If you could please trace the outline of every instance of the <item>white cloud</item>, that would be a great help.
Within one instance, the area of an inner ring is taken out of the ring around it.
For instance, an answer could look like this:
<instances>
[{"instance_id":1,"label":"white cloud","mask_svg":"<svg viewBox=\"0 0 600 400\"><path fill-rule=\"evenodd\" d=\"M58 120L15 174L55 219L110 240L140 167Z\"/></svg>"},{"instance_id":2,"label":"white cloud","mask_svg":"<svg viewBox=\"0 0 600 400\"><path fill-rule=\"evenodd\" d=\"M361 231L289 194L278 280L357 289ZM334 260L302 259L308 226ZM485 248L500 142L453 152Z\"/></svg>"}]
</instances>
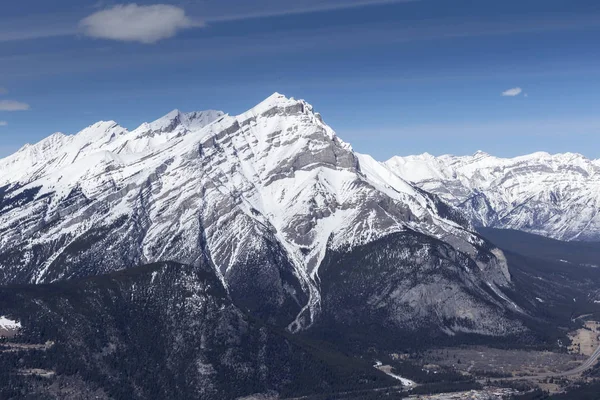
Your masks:
<instances>
[{"instance_id":1,"label":"white cloud","mask_svg":"<svg viewBox=\"0 0 600 400\"><path fill-rule=\"evenodd\" d=\"M502 96L507 96L512 97L520 95L522 93L522 89L519 87L515 87L502 92Z\"/></svg>"},{"instance_id":2,"label":"white cloud","mask_svg":"<svg viewBox=\"0 0 600 400\"><path fill-rule=\"evenodd\" d=\"M5 121L0 121L0 127L6 126L9 124Z\"/></svg>"},{"instance_id":3,"label":"white cloud","mask_svg":"<svg viewBox=\"0 0 600 400\"><path fill-rule=\"evenodd\" d=\"M29 110L30 108L29 104L11 100L4 100L0 101L0 111L20 111Z\"/></svg>"},{"instance_id":4,"label":"white cloud","mask_svg":"<svg viewBox=\"0 0 600 400\"><path fill-rule=\"evenodd\" d=\"M188 17L183 9L172 5L162 4L143 6L135 4L119 5L97 12L81 20L79 25L85 35L92 37L122 41L131 41L149 44L175 36L180 30L203 26L203 23L194 21Z\"/></svg>"}]
</instances>

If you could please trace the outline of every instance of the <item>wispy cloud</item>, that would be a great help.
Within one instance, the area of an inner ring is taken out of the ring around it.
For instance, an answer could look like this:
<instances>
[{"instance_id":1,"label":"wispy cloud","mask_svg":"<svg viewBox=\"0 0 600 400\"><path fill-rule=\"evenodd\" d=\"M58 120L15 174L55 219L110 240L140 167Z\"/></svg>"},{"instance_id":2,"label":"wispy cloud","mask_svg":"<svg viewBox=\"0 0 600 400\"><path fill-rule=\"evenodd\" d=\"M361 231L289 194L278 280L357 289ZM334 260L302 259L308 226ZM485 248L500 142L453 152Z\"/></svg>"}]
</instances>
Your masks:
<instances>
[{"instance_id":1,"label":"wispy cloud","mask_svg":"<svg viewBox=\"0 0 600 400\"><path fill-rule=\"evenodd\" d=\"M1 100L0 103L0 111L23 111L28 110L30 109L30 105L25 103L11 100Z\"/></svg>"},{"instance_id":2,"label":"wispy cloud","mask_svg":"<svg viewBox=\"0 0 600 400\"><path fill-rule=\"evenodd\" d=\"M276 35L269 33L252 33L241 35L223 35L181 38L177 47L169 47L170 43L158 44L160 50L156 52L156 46L141 46L134 51L128 49L124 52L120 46L105 47L106 51L92 45L84 49L74 47L60 50L50 49L42 52L13 55L0 55L0 76L12 79L34 76L114 69L138 69L140 65L165 65L230 59L237 60L272 54L287 54L314 53L316 49L355 49L376 43L394 45L400 43L444 38L448 40L460 35L502 34L514 32L517 27L489 24L484 31L479 22L470 24L457 20L437 19L405 27L391 24L366 24L305 30L284 31ZM501 76L512 79L517 73L521 78L544 76L561 76L581 73L597 75L599 70L568 59L550 62L542 59L536 64L519 66L508 72L502 63L484 72L466 67L459 75L454 71L430 73L424 70L418 73L406 72L385 77L375 74L365 74L360 81L397 80L415 80L439 81L441 76L445 79L487 79ZM336 85L348 86L348 78L343 76ZM330 85L332 77L327 77L325 84ZM543 26L548 29L552 24L548 23ZM42 70L38 65L45 65Z\"/></svg>"},{"instance_id":3,"label":"wispy cloud","mask_svg":"<svg viewBox=\"0 0 600 400\"><path fill-rule=\"evenodd\" d=\"M510 97L514 97L519 95L522 93L522 89L520 87L516 87L507 90L501 93L502 96Z\"/></svg>"},{"instance_id":4,"label":"wispy cloud","mask_svg":"<svg viewBox=\"0 0 600 400\"><path fill-rule=\"evenodd\" d=\"M8 18L0 16L0 43L5 42L41 39L65 36L73 36L77 34L77 22L79 18L70 13L55 13L53 14L45 13L43 14L34 14Z\"/></svg>"},{"instance_id":5,"label":"wispy cloud","mask_svg":"<svg viewBox=\"0 0 600 400\"><path fill-rule=\"evenodd\" d=\"M143 35L154 22L150 22L141 27L140 17L144 15L156 23L152 30L163 33L155 41L172 36L182 29L201 26L203 22L214 23L301 14L398 3L414 2L419 0L304 0L291 2L276 0L255 0L251 1L223 0L212 2L204 2L200 5L190 1L186 1L186 10L176 6L165 4L149 5L123 4L100 10L89 16L81 15L75 10L71 13L42 14L8 19L0 17L0 42L41 39L65 36L75 36L82 31L90 36L118 40L143 41L149 37L151 41L153 34ZM108 6L109 1L99 1L92 7L98 9ZM152 14L152 10L158 11L160 15ZM199 15L199 19L188 15ZM167 27L174 28L174 32Z\"/></svg>"},{"instance_id":6,"label":"wispy cloud","mask_svg":"<svg viewBox=\"0 0 600 400\"><path fill-rule=\"evenodd\" d=\"M83 31L91 36L120 40L143 41L145 36L136 31L147 32L149 26L141 27L136 23L132 25L128 15L114 11L119 9L136 8L138 17L140 10L147 11L155 7L169 7L171 11L165 15L164 21L159 19L153 30L162 31L154 41L174 35L190 23L194 26L202 25L202 21L208 24L272 17L347 9L372 6L417 2L421 0L298 0L294 1L268 0L229 0L196 2L191 0L180 0L179 4L185 4L185 11L180 7L164 4L149 6L132 4L115 6L97 12L87 17L76 10L68 13L42 14L17 18L0 18L0 42L40 39L63 36L74 36ZM577 14L557 17L548 13L505 21L481 21L474 23L467 20L453 21L432 21L438 33L436 37L457 37L521 33L594 28L599 26L600 22L596 15ZM92 26L87 27L77 26L82 17L84 21L91 19L97 29L92 30ZM421 23L411 25L425 30L424 38L431 36L431 27L420 27ZM107 18L106 24L95 25L100 17ZM104 7L108 2L101 1L95 7ZM423 40L416 31L413 40ZM175 24L174 31L164 27ZM443 32L447 26L451 32ZM180 10L179 14L173 10Z\"/></svg>"},{"instance_id":7,"label":"wispy cloud","mask_svg":"<svg viewBox=\"0 0 600 400\"><path fill-rule=\"evenodd\" d=\"M0 127L3 127L8 125L9 124L5 121L0 121Z\"/></svg>"},{"instance_id":8,"label":"wispy cloud","mask_svg":"<svg viewBox=\"0 0 600 400\"><path fill-rule=\"evenodd\" d=\"M242 10L232 14L222 10L221 13L206 16L206 22L210 23L217 22L224 22L244 20L290 15L307 14L311 13L331 11L381 5L414 2L421 0L324 0L319 1L277 2L262 2L265 3L258 8L254 2L245 2L234 7L228 7L229 10L233 9ZM252 5L247 10L243 10L245 5Z\"/></svg>"},{"instance_id":9,"label":"wispy cloud","mask_svg":"<svg viewBox=\"0 0 600 400\"><path fill-rule=\"evenodd\" d=\"M8 90L6 88L2 87L0 87L0 95L3 95L8 93Z\"/></svg>"},{"instance_id":10,"label":"wispy cloud","mask_svg":"<svg viewBox=\"0 0 600 400\"><path fill-rule=\"evenodd\" d=\"M85 18L79 23L84 34L91 37L114 40L139 42L149 44L175 36L181 30L202 26L203 22L195 21L188 17L183 9L175 6L164 4L145 6L134 4L118 5L108 9L97 12Z\"/></svg>"}]
</instances>

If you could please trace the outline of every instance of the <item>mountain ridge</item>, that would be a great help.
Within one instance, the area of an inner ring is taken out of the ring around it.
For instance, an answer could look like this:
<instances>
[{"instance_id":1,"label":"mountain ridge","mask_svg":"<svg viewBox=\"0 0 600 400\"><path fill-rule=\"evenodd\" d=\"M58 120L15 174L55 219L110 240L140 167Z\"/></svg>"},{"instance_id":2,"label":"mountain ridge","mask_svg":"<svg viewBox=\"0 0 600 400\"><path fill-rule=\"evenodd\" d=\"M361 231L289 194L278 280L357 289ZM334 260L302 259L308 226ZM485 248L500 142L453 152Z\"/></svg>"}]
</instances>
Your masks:
<instances>
[{"instance_id":1,"label":"mountain ridge","mask_svg":"<svg viewBox=\"0 0 600 400\"><path fill-rule=\"evenodd\" d=\"M417 156L393 157L383 164L392 171L423 189L439 196L445 201L462 210L476 226L521 230L561 240L577 240L592 241L600 239L600 216L597 211L600 205L600 161L589 159L578 153L560 153L552 155L543 151L512 158L499 158L480 151L470 156L460 156L444 155L436 157L425 153Z\"/></svg>"},{"instance_id":2,"label":"mountain ridge","mask_svg":"<svg viewBox=\"0 0 600 400\"><path fill-rule=\"evenodd\" d=\"M395 307L387 315L390 325L398 327L421 311L415 299L443 283L459 291L456 307L440 307L435 322L442 329L460 313L460 323L481 333L496 331L499 323L509 332L521 330L520 324L507 316L515 310L514 304L502 294L502 288L509 287L511 278L502 253L480 237L457 211L390 171L368 155L356 153L350 145L341 140L309 103L276 93L238 116L212 114L201 128L190 132L171 123L184 120L176 110L159 120L163 129L149 129L150 123L131 133L113 122L95 124L74 136L72 149L57 145L46 157L45 165L26 168L3 188L0 215L0 283L44 283L106 273L119 269L165 260L194 265L206 256L236 305L271 323L287 327L292 333L311 327L321 314L322 305L320 272L328 252L347 253L395 234L406 234L407 251L390 251L386 275L397 280L406 275L408 267L434 271L437 278L407 286L405 296L381 303L381 307ZM373 289L373 299L387 299L392 293L374 281L365 280ZM328 283L333 294L346 284L343 279ZM467 272L444 274L437 264ZM409 266L406 257L412 254L419 261ZM6 159L0 162L0 171L7 169ZM475 307L477 312L463 311Z\"/></svg>"}]
</instances>

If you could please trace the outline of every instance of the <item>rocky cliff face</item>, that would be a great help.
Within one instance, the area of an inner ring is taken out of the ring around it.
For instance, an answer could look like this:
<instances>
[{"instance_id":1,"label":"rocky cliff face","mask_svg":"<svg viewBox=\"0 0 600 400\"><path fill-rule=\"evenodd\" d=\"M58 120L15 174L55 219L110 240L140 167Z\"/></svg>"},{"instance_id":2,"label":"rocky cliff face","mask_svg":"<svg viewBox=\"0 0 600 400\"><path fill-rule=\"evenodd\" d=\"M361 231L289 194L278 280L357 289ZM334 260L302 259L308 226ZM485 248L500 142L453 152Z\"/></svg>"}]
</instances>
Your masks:
<instances>
[{"instance_id":1,"label":"rocky cliff face","mask_svg":"<svg viewBox=\"0 0 600 400\"><path fill-rule=\"evenodd\" d=\"M505 322L506 333L520 331L519 324L505 320L505 313L515 312L513 303L501 292L511 284L502 254L474 232L461 214L366 155L356 153L336 135L307 102L275 94L242 115L230 116L215 112L188 114L175 112L130 132L113 122L98 123L73 136L55 135L0 161L2 187L0 206L0 283L45 283L104 273L166 259L194 266L206 257L237 307L294 332L313 326L324 310L333 310L337 296L323 298L323 287L337 292L372 291L395 325L413 326L426 319L427 312L444 310L433 324L448 333L467 329L486 334L497 334L497 317ZM374 254L363 271L361 262L345 256L366 247ZM381 278L367 273L394 276L398 287L385 289L373 286ZM385 272L374 268L381 243L386 245ZM455 296L428 296L442 286L451 286ZM328 281L331 271L344 275L346 269L360 275ZM371 302L370 297L352 293L358 300ZM421 281L405 285L408 274Z\"/></svg>"},{"instance_id":2,"label":"rocky cliff face","mask_svg":"<svg viewBox=\"0 0 600 400\"><path fill-rule=\"evenodd\" d=\"M425 154L419 156L395 157L384 163L390 170L421 188L437 195L447 202L461 209L475 225L480 226L521 230L561 240L600 240L600 161L590 160L578 154L569 153L552 155L545 153L537 153L510 159L498 158L480 151L472 156L458 157L448 155L437 157Z\"/></svg>"},{"instance_id":3,"label":"rocky cliff face","mask_svg":"<svg viewBox=\"0 0 600 400\"><path fill-rule=\"evenodd\" d=\"M366 336L380 335L380 342L414 344L421 338L413 337L412 331L426 332L424 336L452 336L462 333L472 333L493 336L505 336L526 332L518 318L511 318L507 309L517 315L525 313L518 305L509 300L493 282L504 279L502 268L496 258L500 253L482 251L477 259L473 259L439 240L413 232L400 232L355 248L347 252L330 252L322 268L323 324L328 328L338 329L342 332L353 331L356 336L358 331ZM405 333L398 337L397 332Z\"/></svg>"}]
</instances>

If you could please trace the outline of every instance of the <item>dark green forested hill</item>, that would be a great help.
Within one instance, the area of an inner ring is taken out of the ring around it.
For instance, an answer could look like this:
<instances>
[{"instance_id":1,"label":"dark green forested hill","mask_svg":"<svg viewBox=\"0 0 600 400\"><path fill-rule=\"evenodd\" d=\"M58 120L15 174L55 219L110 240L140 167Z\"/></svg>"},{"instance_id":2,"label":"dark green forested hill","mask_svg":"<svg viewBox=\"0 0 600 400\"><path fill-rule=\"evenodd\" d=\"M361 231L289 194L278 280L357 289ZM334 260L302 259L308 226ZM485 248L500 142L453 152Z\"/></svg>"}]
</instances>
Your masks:
<instances>
[{"instance_id":1,"label":"dark green forested hill","mask_svg":"<svg viewBox=\"0 0 600 400\"><path fill-rule=\"evenodd\" d=\"M53 399L111 398L116 399L229 399L256 393L306 394L323 393L349 387L368 388L396 383L368 363L357 360L265 325L247 316L232 304L219 280L211 269L171 263L161 263L126 270L108 275L47 285L0 288L0 311L20 321L23 327L20 335L0 345L0 399L38 398Z\"/></svg>"}]
</instances>

